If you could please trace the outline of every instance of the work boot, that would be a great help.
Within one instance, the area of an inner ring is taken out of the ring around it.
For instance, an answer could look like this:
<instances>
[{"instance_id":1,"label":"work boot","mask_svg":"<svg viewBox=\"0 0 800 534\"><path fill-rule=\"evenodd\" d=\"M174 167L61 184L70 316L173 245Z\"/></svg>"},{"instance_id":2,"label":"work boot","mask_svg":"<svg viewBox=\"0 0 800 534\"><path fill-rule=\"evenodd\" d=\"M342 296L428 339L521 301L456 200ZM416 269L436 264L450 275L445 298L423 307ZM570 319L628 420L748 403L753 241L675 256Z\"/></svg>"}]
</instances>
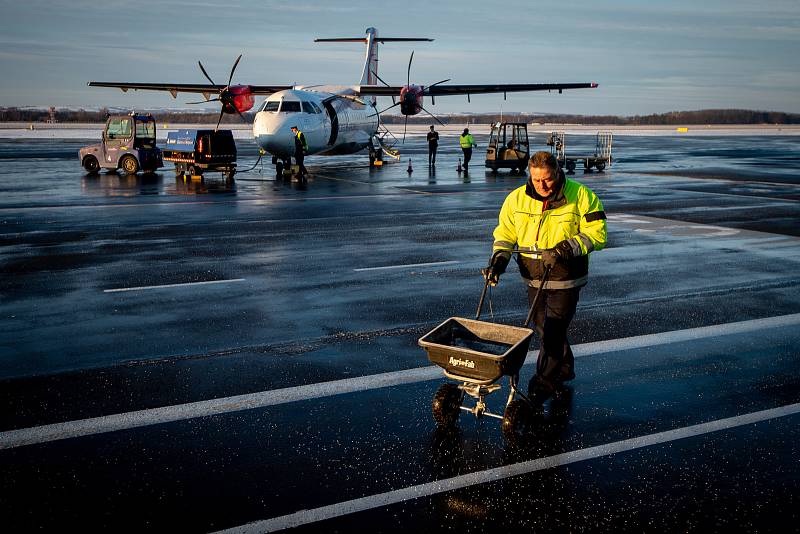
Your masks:
<instances>
[{"instance_id":1,"label":"work boot","mask_svg":"<svg viewBox=\"0 0 800 534\"><path fill-rule=\"evenodd\" d=\"M534 376L529 382L528 391L528 396L534 407L541 407L547 399L551 397L552 393L552 389L538 379L538 376Z\"/></svg>"}]
</instances>

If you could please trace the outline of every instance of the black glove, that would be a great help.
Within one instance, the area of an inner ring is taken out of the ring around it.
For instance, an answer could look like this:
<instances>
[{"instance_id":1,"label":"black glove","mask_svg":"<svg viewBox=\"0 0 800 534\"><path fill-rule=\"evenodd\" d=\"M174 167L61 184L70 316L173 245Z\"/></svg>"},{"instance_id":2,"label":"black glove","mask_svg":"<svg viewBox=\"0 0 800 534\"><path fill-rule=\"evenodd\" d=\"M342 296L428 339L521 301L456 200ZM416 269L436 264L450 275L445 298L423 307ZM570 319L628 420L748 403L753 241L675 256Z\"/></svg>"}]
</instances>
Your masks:
<instances>
[{"instance_id":1,"label":"black glove","mask_svg":"<svg viewBox=\"0 0 800 534\"><path fill-rule=\"evenodd\" d=\"M574 255L572 246L568 240L563 240L557 244L554 248L542 251L542 260L545 266L551 268L555 267L558 261L566 261L572 258Z\"/></svg>"},{"instance_id":2,"label":"black glove","mask_svg":"<svg viewBox=\"0 0 800 534\"><path fill-rule=\"evenodd\" d=\"M499 278L505 271L510 259L510 254L505 254L501 253L493 256L491 265L489 267L482 270L485 279L489 281L491 285L495 285L499 282Z\"/></svg>"},{"instance_id":3,"label":"black glove","mask_svg":"<svg viewBox=\"0 0 800 534\"><path fill-rule=\"evenodd\" d=\"M558 251L555 249L548 249L542 251L541 256L544 266L551 269L555 267L560 258Z\"/></svg>"}]
</instances>

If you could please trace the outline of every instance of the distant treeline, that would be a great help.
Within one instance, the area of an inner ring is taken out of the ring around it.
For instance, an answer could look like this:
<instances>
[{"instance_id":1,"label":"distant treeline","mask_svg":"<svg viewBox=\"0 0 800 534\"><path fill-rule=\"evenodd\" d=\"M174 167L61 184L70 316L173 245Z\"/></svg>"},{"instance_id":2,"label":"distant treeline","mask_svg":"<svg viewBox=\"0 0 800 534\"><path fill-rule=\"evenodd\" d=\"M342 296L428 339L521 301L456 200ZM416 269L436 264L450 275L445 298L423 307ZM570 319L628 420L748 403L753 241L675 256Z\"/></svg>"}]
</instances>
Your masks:
<instances>
[{"instance_id":1,"label":"distant treeline","mask_svg":"<svg viewBox=\"0 0 800 534\"><path fill-rule=\"evenodd\" d=\"M531 123L579 124L632 126L639 125L675 125L694 124L723 125L746 124L800 124L800 114L779 112L733 109L711 109L694 111L678 111L659 114L628 116L548 114L534 113L503 113L502 120ZM160 121L180 124L185 123L216 123L219 113L201 113L185 111L151 110L150 112ZM44 122L50 119L49 111L42 109L23 109L8 107L0 109L0 122ZM71 123L104 123L109 110L102 109L98 111L76 110L56 110L55 118L58 122ZM437 116L446 124L480 123L485 124L501 120L501 113L485 113L481 114L448 114ZM403 115L383 114L382 119L384 123L393 124L403 123L406 119ZM408 116L409 124L432 123L433 119L426 115ZM222 122L228 124L243 122L238 116L224 115ZM244 113L247 120L252 123L254 113Z\"/></svg>"},{"instance_id":2,"label":"distant treeline","mask_svg":"<svg viewBox=\"0 0 800 534\"><path fill-rule=\"evenodd\" d=\"M700 124L707 125L776 124L800 124L800 114L795 114L780 112L728 109L714 109L708 110L669 112L661 114L641 115L623 117L610 115L587 115L512 113L493 113L460 115L454 114L439 116L443 123L456 124L473 123L486 124L503 120L509 122L575 124L633 126L640 125L671 125ZM398 115L382 115L384 123L396 124L405 122L405 117ZM418 115L409 118L409 123L435 123L429 116Z\"/></svg>"}]
</instances>

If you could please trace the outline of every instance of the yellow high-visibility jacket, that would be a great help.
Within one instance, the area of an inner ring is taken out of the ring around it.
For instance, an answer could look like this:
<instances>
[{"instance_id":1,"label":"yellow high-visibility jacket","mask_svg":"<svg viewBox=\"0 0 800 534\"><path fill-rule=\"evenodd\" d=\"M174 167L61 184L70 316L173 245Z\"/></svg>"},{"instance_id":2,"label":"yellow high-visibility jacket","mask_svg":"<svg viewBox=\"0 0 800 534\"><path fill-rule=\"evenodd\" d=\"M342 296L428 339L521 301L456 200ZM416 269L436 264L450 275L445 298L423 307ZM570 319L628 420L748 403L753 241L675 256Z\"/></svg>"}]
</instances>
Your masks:
<instances>
[{"instance_id":1,"label":"yellow high-visibility jacket","mask_svg":"<svg viewBox=\"0 0 800 534\"><path fill-rule=\"evenodd\" d=\"M529 181L509 194L504 202L499 215L499 223L495 230L493 251L517 248L532 251L520 255L519 265L522 276L536 288L544 270L538 249L551 249L565 239L570 244L573 257L566 261L561 261L553 268L545 285L545 289L562 289L584 286L588 280L588 253L605 247L607 240L606 217L601 201L588 187L568 179L563 179L562 187L551 201L542 200Z\"/></svg>"},{"instance_id":2,"label":"yellow high-visibility jacket","mask_svg":"<svg viewBox=\"0 0 800 534\"><path fill-rule=\"evenodd\" d=\"M461 149L462 148L471 148L475 145L473 136L470 134L466 134L468 135L461 135L459 140Z\"/></svg>"}]
</instances>

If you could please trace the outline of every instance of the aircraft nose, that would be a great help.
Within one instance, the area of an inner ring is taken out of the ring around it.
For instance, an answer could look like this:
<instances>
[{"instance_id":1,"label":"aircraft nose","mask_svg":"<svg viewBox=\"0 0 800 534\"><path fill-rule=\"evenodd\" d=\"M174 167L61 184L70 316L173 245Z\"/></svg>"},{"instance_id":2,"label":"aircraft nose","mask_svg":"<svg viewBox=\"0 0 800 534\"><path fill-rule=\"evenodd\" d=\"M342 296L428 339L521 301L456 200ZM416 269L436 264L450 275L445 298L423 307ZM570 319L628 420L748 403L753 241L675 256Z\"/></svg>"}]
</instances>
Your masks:
<instances>
[{"instance_id":1,"label":"aircraft nose","mask_svg":"<svg viewBox=\"0 0 800 534\"><path fill-rule=\"evenodd\" d=\"M254 136L259 146L264 149L273 154L281 156L288 156L293 152L294 144L290 127L292 125L287 122L288 118L274 113L266 112L258 112L256 116L253 129Z\"/></svg>"}]
</instances>

